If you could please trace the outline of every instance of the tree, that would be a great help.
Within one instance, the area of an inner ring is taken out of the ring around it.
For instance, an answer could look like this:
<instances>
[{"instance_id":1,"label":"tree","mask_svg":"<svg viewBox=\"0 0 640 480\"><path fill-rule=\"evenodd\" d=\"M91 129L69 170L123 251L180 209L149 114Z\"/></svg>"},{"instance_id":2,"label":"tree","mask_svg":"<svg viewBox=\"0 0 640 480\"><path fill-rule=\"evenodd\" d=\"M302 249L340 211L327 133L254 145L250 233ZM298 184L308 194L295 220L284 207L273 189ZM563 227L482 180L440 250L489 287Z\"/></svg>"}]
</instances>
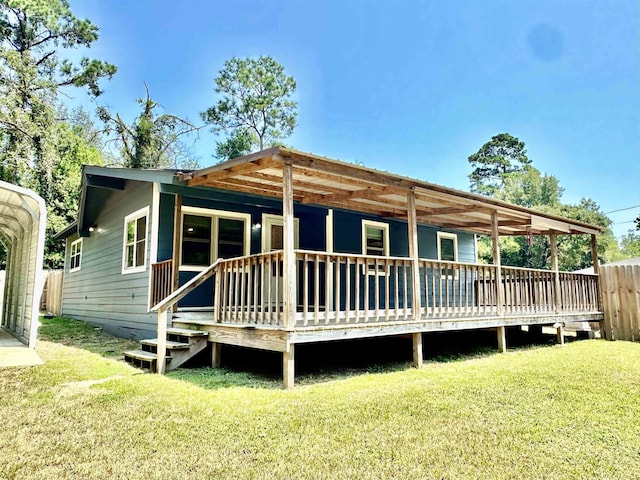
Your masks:
<instances>
[{"instance_id":1,"label":"tree","mask_svg":"<svg viewBox=\"0 0 640 480\"><path fill-rule=\"evenodd\" d=\"M476 186L475 190L508 202L550 214L564 217L604 227L604 233L600 235L598 243L598 256L605 261L616 259L620 254L614 237L610 229L611 221L600 209L596 202L590 199L582 199L578 205L563 204L561 200L563 192L558 179L552 175L544 174L534 168L530 159L523 160L520 156L515 167L506 150L499 151L499 144L504 140L516 150L525 155L525 144L505 133L494 137L469 159L488 159L492 150L499 157L495 164L488 160L481 165L475 164L475 171L469 176L472 187ZM500 237L501 263L512 266L543 269L551 267L551 248L549 238L545 236ZM592 264L590 240L587 236L559 235L558 240L559 269L571 271L587 267ZM492 259L491 239L487 237L479 237L479 258L488 264Z\"/></svg>"},{"instance_id":2,"label":"tree","mask_svg":"<svg viewBox=\"0 0 640 480\"><path fill-rule=\"evenodd\" d=\"M469 156L468 160L473 169L469 177L471 185L471 191L485 195L492 196L504 186L505 178L511 174L524 171L530 166L531 161L526 154L525 143L507 133L502 133L492 137L490 141L486 143L475 153Z\"/></svg>"},{"instance_id":3,"label":"tree","mask_svg":"<svg viewBox=\"0 0 640 480\"><path fill-rule=\"evenodd\" d=\"M625 258L629 258L640 257L640 235L632 230L629 230L626 234L622 236L620 241L621 249L622 253Z\"/></svg>"},{"instance_id":4,"label":"tree","mask_svg":"<svg viewBox=\"0 0 640 480\"><path fill-rule=\"evenodd\" d=\"M148 87L145 82L146 97L136 100L143 110L130 126L117 113L114 117L106 107L98 107L98 116L105 123L107 133L116 135L113 139L119 147L123 165L128 168L197 167L197 162L181 142L181 138L200 129L188 120L168 113L157 114L156 110L160 105L151 99Z\"/></svg>"},{"instance_id":5,"label":"tree","mask_svg":"<svg viewBox=\"0 0 640 480\"><path fill-rule=\"evenodd\" d=\"M0 179L36 190L41 195L49 207L65 194L63 183L57 181L61 153L58 145L64 129L59 123L55 104L61 89L67 87L85 87L94 98L101 93L100 80L112 77L116 70L115 66L99 60L84 58L76 62L60 58L61 52L80 47L89 47L98 39L98 28L88 20L80 20L73 15L67 0L2 0L0 4ZM44 261L49 268L59 266L62 246L48 243ZM54 233L55 214L50 214L48 220L48 235Z\"/></svg>"},{"instance_id":6,"label":"tree","mask_svg":"<svg viewBox=\"0 0 640 480\"><path fill-rule=\"evenodd\" d=\"M294 78L285 74L284 67L268 56L261 56L256 59L241 59L234 57L227 61L215 81L215 92L223 97L213 106L201 113L203 120L213 126L213 131L217 133L223 131L230 133L230 137L224 142L218 142L216 152L218 158L231 158L227 155L245 154L254 149L262 150L267 146L277 144L292 133L296 125L297 111L297 102L290 100L296 89L296 83Z\"/></svg>"}]
</instances>

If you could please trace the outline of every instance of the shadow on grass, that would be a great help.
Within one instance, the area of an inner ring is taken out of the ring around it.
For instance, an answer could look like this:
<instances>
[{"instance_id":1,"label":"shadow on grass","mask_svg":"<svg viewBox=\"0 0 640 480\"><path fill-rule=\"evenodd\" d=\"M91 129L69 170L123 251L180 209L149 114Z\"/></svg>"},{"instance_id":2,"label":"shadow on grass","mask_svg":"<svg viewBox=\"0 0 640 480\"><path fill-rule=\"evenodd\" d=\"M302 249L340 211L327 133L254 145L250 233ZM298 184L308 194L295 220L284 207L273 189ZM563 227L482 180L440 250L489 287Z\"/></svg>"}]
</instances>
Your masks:
<instances>
[{"instance_id":1,"label":"shadow on grass","mask_svg":"<svg viewBox=\"0 0 640 480\"><path fill-rule=\"evenodd\" d=\"M368 373L389 373L411 368L412 356L412 341L410 337L382 337L374 338L296 345L296 385L310 385L339 380ZM282 388L282 353L222 345L222 366L218 369L209 368L210 352L206 351L185 368L181 368L168 374L173 378L189 382L207 389L234 387L257 388ZM497 353L497 341L495 332L480 330L469 331L428 333L423 335L424 360L432 362L450 362L467 360ZM517 329L508 329L509 350L553 345L557 342L555 335L527 333Z\"/></svg>"},{"instance_id":2,"label":"shadow on grass","mask_svg":"<svg viewBox=\"0 0 640 480\"><path fill-rule=\"evenodd\" d=\"M38 332L38 339L44 341L60 344L89 351L110 359L122 359L125 350L138 348L138 344L130 340L115 337L105 332L99 327L94 326L82 321L64 317L41 316Z\"/></svg>"},{"instance_id":3,"label":"shadow on grass","mask_svg":"<svg viewBox=\"0 0 640 480\"><path fill-rule=\"evenodd\" d=\"M402 337L385 337L296 345L296 385L310 385L349 378L367 373L389 373L411 368L412 356L412 342L410 336ZM188 382L206 389L216 389L233 387L281 389L282 385L282 353L222 345L222 368L215 369L210 367L211 352L208 348L189 362L186 368L180 368L168 374L170 378ZM85 350L110 359L122 359L125 350L138 348L138 344L130 340L115 337L104 332L101 328L76 320L64 317L40 317L39 339ZM497 353L497 341L495 332L483 330L427 333L423 335L424 360L434 362L446 362L461 361ZM526 333L517 328L508 328L507 341L510 349L526 348L556 344L555 335Z\"/></svg>"}]
</instances>

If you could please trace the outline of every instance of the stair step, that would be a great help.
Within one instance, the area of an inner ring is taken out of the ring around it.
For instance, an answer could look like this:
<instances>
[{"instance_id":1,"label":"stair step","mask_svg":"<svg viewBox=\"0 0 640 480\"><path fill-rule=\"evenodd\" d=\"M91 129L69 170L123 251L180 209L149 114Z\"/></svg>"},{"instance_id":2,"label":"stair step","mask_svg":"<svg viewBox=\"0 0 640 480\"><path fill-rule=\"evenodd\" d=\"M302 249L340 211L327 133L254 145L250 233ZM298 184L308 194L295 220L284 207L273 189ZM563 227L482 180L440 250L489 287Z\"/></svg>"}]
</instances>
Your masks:
<instances>
[{"instance_id":1,"label":"stair step","mask_svg":"<svg viewBox=\"0 0 640 480\"><path fill-rule=\"evenodd\" d=\"M204 337L208 336L208 332L181 328L175 328L167 328L167 335L174 335L186 337Z\"/></svg>"},{"instance_id":2,"label":"stair step","mask_svg":"<svg viewBox=\"0 0 640 480\"><path fill-rule=\"evenodd\" d=\"M166 345L167 350L188 349L191 347L191 344L182 342L171 341L167 340ZM145 340L140 340L139 344L152 346L157 348L158 343L158 339L143 339Z\"/></svg>"},{"instance_id":3,"label":"stair step","mask_svg":"<svg viewBox=\"0 0 640 480\"><path fill-rule=\"evenodd\" d=\"M139 360L151 362L157 360L157 354L146 351L140 350L131 350L129 351L125 351L124 354L125 360L127 357Z\"/></svg>"}]
</instances>

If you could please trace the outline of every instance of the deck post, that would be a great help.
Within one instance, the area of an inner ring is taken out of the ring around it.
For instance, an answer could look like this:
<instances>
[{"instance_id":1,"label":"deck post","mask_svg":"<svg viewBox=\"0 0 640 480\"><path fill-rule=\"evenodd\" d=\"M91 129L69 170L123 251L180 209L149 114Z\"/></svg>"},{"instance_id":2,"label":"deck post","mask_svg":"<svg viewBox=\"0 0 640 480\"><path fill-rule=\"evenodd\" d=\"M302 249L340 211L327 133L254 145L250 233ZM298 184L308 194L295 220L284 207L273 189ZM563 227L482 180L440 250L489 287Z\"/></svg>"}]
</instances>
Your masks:
<instances>
[{"instance_id":1,"label":"deck post","mask_svg":"<svg viewBox=\"0 0 640 480\"><path fill-rule=\"evenodd\" d=\"M156 373L161 374L165 374L166 360L166 352L167 330L167 320L168 316L166 307L158 310L157 331L157 350L156 369Z\"/></svg>"},{"instance_id":2,"label":"deck post","mask_svg":"<svg viewBox=\"0 0 640 480\"><path fill-rule=\"evenodd\" d=\"M557 338L557 342L560 346L565 344L564 337L563 324L557 324L556 327Z\"/></svg>"},{"instance_id":3,"label":"deck post","mask_svg":"<svg viewBox=\"0 0 640 480\"><path fill-rule=\"evenodd\" d=\"M412 333L413 353L413 366L416 368L421 368L423 364L423 343L422 332Z\"/></svg>"},{"instance_id":4,"label":"deck post","mask_svg":"<svg viewBox=\"0 0 640 480\"><path fill-rule=\"evenodd\" d=\"M283 385L285 389L290 389L294 387L295 371L295 344L289 344L288 347L288 351L283 352Z\"/></svg>"},{"instance_id":5,"label":"deck post","mask_svg":"<svg viewBox=\"0 0 640 480\"><path fill-rule=\"evenodd\" d=\"M497 315L502 317L504 309L504 292L502 279L499 238L499 233L498 212L494 209L491 214L493 258L493 263L496 268L496 279L495 277L496 291Z\"/></svg>"},{"instance_id":6,"label":"deck post","mask_svg":"<svg viewBox=\"0 0 640 480\"><path fill-rule=\"evenodd\" d=\"M182 194L175 194L174 213L174 220L173 243L172 266L172 291L179 289L179 268L180 260L179 255L181 248L180 242L182 233Z\"/></svg>"},{"instance_id":7,"label":"deck post","mask_svg":"<svg viewBox=\"0 0 640 480\"><path fill-rule=\"evenodd\" d=\"M290 330L294 328L295 324L296 304L296 265L294 239L293 185L293 167L289 162L283 165L283 263L283 312L285 328Z\"/></svg>"},{"instance_id":8,"label":"deck post","mask_svg":"<svg viewBox=\"0 0 640 480\"><path fill-rule=\"evenodd\" d=\"M418 246L417 213L416 215L416 200L415 191L411 190L407 195L408 231L409 253L412 263L411 273L412 281L412 311L414 320L420 320L422 308L421 302L420 269Z\"/></svg>"},{"instance_id":9,"label":"deck post","mask_svg":"<svg viewBox=\"0 0 640 480\"><path fill-rule=\"evenodd\" d=\"M560 281L558 264L557 243L557 235L553 233L549 235L550 242L551 256L551 266L554 276L554 299L555 313L559 314L561 310L561 286Z\"/></svg>"},{"instance_id":10,"label":"deck post","mask_svg":"<svg viewBox=\"0 0 640 480\"><path fill-rule=\"evenodd\" d=\"M597 282L597 306L599 311L604 311L602 300L602 284L600 274L599 261L597 249L597 237L594 233L591 236L591 250L593 266L594 270L594 274L598 275ZM607 318L604 321L600 322L600 330L601 338L607 339L611 340L611 330L607 330L606 326L607 322Z\"/></svg>"},{"instance_id":11,"label":"deck post","mask_svg":"<svg viewBox=\"0 0 640 480\"><path fill-rule=\"evenodd\" d=\"M501 353L505 353L507 351L506 334L506 327L504 326L500 326L497 327L497 331L498 349Z\"/></svg>"},{"instance_id":12,"label":"deck post","mask_svg":"<svg viewBox=\"0 0 640 480\"><path fill-rule=\"evenodd\" d=\"M217 342L211 342L212 367L215 368L219 368L221 365L221 350L222 344Z\"/></svg>"}]
</instances>

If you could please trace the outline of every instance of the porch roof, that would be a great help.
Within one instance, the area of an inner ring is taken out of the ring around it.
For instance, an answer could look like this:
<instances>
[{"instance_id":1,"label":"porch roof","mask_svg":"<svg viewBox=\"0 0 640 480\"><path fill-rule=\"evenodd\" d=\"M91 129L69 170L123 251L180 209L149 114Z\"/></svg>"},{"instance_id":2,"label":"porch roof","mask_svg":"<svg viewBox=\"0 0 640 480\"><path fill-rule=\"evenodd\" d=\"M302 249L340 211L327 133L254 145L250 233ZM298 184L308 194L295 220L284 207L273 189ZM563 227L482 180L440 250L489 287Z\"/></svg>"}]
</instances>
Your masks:
<instances>
[{"instance_id":1,"label":"porch roof","mask_svg":"<svg viewBox=\"0 0 640 480\"><path fill-rule=\"evenodd\" d=\"M415 192L418 223L484 234L491 234L492 212L497 212L500 235L551 234L596 234L602 232L600 227L557 216L547 214L494 199L406 177L283 147L274 147L262 151L227 161L210 167L182 175L181 180L192 186L203 186L282 198L283 164L291 164L293 168L293 181L294 201L373 214L385 217L407 218L407 193Z\"/></svg>"}]
</instances>

